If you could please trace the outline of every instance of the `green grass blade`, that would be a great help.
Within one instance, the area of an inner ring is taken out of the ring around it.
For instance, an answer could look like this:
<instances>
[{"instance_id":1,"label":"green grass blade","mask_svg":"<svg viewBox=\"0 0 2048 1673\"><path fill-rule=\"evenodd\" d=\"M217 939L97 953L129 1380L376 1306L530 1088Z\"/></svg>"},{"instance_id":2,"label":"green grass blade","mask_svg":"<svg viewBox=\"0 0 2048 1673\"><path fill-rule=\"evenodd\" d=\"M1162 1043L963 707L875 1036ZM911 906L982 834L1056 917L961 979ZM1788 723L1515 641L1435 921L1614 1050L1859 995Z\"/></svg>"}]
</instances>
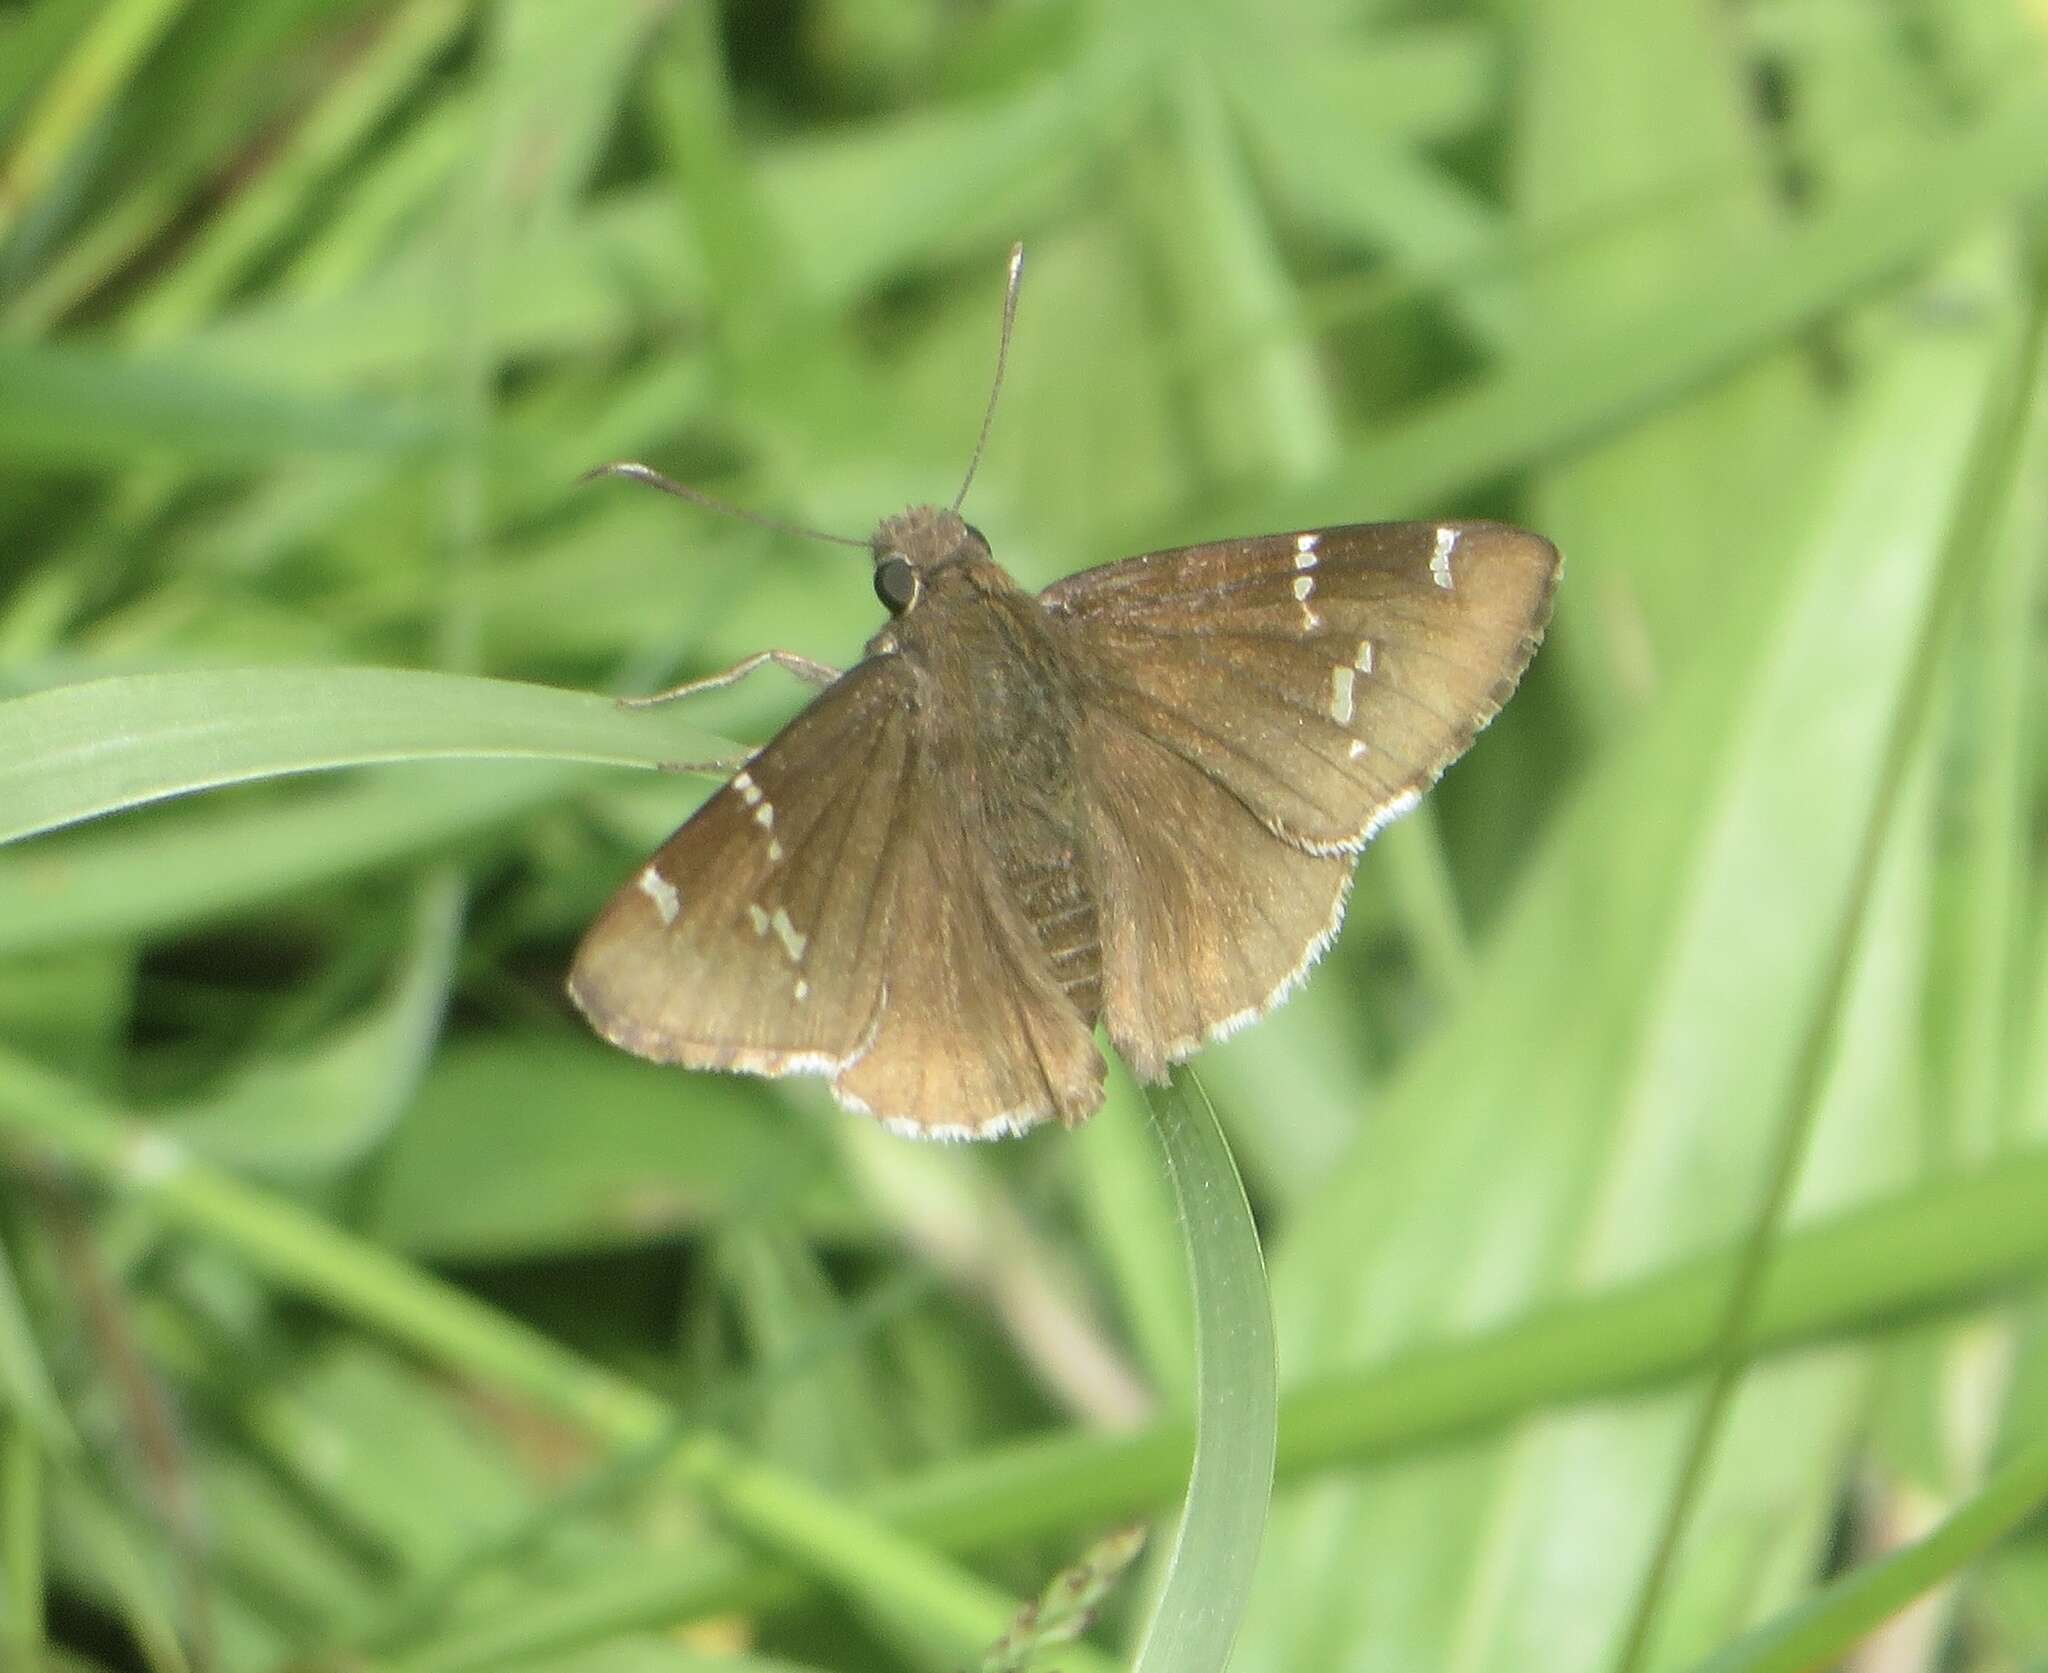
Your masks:
<instances>
[{"instance_id":1,"label":"green grass blade","mask_svg":"<svg viewBox=\"0 0 2048 1673\"><path fill-rule=\"evenodd\" d=\"M430 419L385 399L290 387L259 374L227 369L189 352L123 357L85 346L0 342L0 457L13 464L117 470L143 462L170 460L219 465L259 463L341 453L403 453L421 450L435 439L438 430Z\"/></svg>"},{"instance_id":2,"label":"green grass blade","mask_svg":"<svg viewBox=\"0 0 2048 1673\"><path fill-rule=\"evenodd\" d=\"M1247 1607L1268 1511L1277 1440L1277 1376L1270 1300L1255 1222L1221 1128L1193 1072L1182 1067L1164 1088L1146 1090L1155 1132L1177 1197L1195 1304L1197 1372L1193 1466L1161 1593L1133 1664L1134 1673L1222 1673Z\"/></svg>"},{"instance_id":3,"label":"green grass blade","mask_svg":"<svg viewBox=\"0 0 2048 1673\"><path fill-rule=\"evenodd\" d=\"M1550 1408L1678 1383L1705 1363L1735 1267L1735 1252L1726 1249L1567 1301L1541 1306L1487 1331L1439 1335L1378 1363L1334 1369L1293 1384L1283 1394L1278 1466L1283 1479L1302 1479L1332 1468L1421 1453ZM1972 1309L2048 1270L2048 1150L2035 1149L1988 1170L1902 1193L1793 1231L1781 1249L1760 1305L1753 1345L1759 1356L1780 1356L1822 1342ZM896 1510L922 1528L944 1523L948 1539L1000 1539L1042 1528L1065 1507L1082 1520L1107 1518L1158 1501L1185 1467L1186 1427L1170 1421L1131 1438L1063 1434L1011 1444L936 1470L891 1491Z\"/></svg>"},{"instance_id":4,"label":"green grass blade","mask_svg":"<svg viewBox=\"0 0 2048 1673\"><path fill-rule=\"evenodd\" d=\"M44 1437L20 1412L0 1410L0 1664L35 1667L44 1647L45 1577L43 1541L45 1460Z\"/></svg>"},{"instance_id":5,"label":"green grass blade","mask_svg":"<svg viewBox=\"0 0 2048 1673\"><path fill-rule=\"evenodd\" d=\"M112 1182L155 1195L181 1219L235 1250L253 1270L270 1272L331 1307L414 1345L460 1373L523 1391L615 1448L644 1445L668 1428L669 1409L656 1398L578 1358L548 1338L383 1251L327 1226L302 1210L204 1168L175 1138L111 1121L88 1100L24 1061L0 1056L0 1127L56 1141L66 1155ZM764 1542L845 1590L906 1633L959 1658L976 1657L1009 1627L1018 1605L905 1536L891 1533L871 1516L740 1453L704 1432L682 1445L678 1466L756 1541ZM1064 1658L1081 1673L1109 1673L1110 1663L1084 1648L1068 1648Z\"/></svg>"},{"instance_id":6,"label":"green grass blade","mask_svg":"<svg viewBox=\"0 0 2048 1673\"><path fill-rule=\"evenodd\" d=\"M23 207L37 203L136 70L186 7L187 0L120 0L103 8L40 95L14 140L7 168L7 190L0 193L0 241L13 232Z\"/></svg>"},{"instance_id":7,"label":"green grass blade","mask_svg":"<svg viewBox=\"0 0 2048 1673\"><path fill-rule=\"evenodd\" d=\"M1415 1456L1545 1410L1673 1385L1705 1366L1736 1258L1728 1251L1460 1339L1414 1349L1387 1363L1326 1375L1283 1396L1278 1468L1286 1480L1380 1459ZM1918 1190L1793 1232L1765 1294L1755 1346L1760 1355L1785 1356L1819 1343L1969 1310L2048 1270L2048 1151L2034 1151L1986 1172ZM1003 1446L892 1484L870 1503L891 1522L948 1551L987 1547L1093 1527L1162 1505L1187 1480L1191 1439L1185 1420L1170 1419L1132 1436L1069 1432ZM795 1575L728 1552L703 1551L687 1566L664 1558L617 1565L526 1606L463 1625L419 1650L405 1666L442 1673L497 1666L516 1649L584 1642L631 1626L789 1600L802 1592Z\"/></svg>"},{"instance_id":8,"label":"green grass blade","mask_svg":"<svg viewBox=\"0 0 2048 1673\"><path fill-rule=\"evenodd\" d=\"M723 1515L749 1537L822 1578L884 1624L891 1635L951 1663L976 1659L1005 1633L1018 1613L1016 1601L913 1541L878 1524L873 1517L785 1475L736 1457L722 1458L699 1476ZM1115 1663L1085 1645L1069 1644L1060 1650L1062 1664L1078 1673L1110 1673Z\"/></svg>"},{"instance_id":9,"label":"green grass blade","mask_svg":"<svg viewBox=\"0 0 2048 1673\"><path fill-rule=\"evenodd\" d=\"M1718 1331L1717 1362L1686 1447L1667 1517L1632 1611L1616 1664L1625 1673L1644 1666L1662 1601L1745 1367L1762 1287L1819 1121L1826 1077L1842 1040L1843 1016L1889 835L1906 800L1907 779L1937 710L1936 692L1954 623L1977 589L1999 523L2012 498L2047 319L2039 297L2015 367L2003 386L1991 389L1965 482L1946 536L1933 598L1890 717L1865 827L1850 865L1848 886L1829 940L1828 961L1786 1088L1747 1242L1729 1290Z\"/></svg>"},{"instance_id":10,"label":"green grass blade","mask_svg":"<svg viewBox=\"0 0 2048 1673\"><path fill-rule=\"evenodd\" d=\"M1332 505L1355 504L1358 483L1370 484L1380 514L1439 507L1462 491L1606 435L1787 341L1915 262L1938 254L1961 234L2048 183L2048 101L2031 96L1940 143L1923 147L1880 187L1853 194L1779 237L1755 240L1694 264L1688 278L1623 315L1602 311L1553 333L1501 371L1361 442L1317 483L1204 512L1203 526L1298 526L1328 519Z\"/></svg>"},{"instance_id":11,"label":"green grass blade","mask_svg":"<svg viewBox=\"0 0 2048 1673\"><path fill-rule=\"evenodd\" d=\"M297 892L424 854L439 853L484 833L501 830L570 793L582 782L578 770L539 763L497 762L463 769L399 767L377 770L320 792L245 807L225 802L177 809L175 815L123 821L0 855L0 956L173 932L291 896Z\"/></svg>"},{"instance_id":12,"label":"green grass blade","mask_svg":"<svg viewBox=\"0 0 2048 1673\"><path fill-rule=\"evenodd\" d=\"M453 1371L518 1393L612 1448L639 1446L668 1431L673 1413L660 1401L404 1262L267 1194L233 1182L163 1135L117 1119L101 1105L21 1060L0 1056L0 1132L45 1145L100 1184L129 1192L165 1222L234 1250L251 1271L427 1355ZM1551 1405L1670 1382L1703 1364L1735 1257L1726 1254L1386 1364L1326 1378L1288 1394L1279 1463L1292 1475L1362 1458L1418 1451ZM1964 1308L2048 1264L2048 1224L2038 1212L2048 1188L2048 1152L2012 1157L1990 1172L1921 1191L1791 1234L1763 1297L1755 1348L1773 1353L1904 1318ZM910 1535L947 1551L1074 1530L1158 1505L1186 1475L1190 1436L1171 1421L1134 1436L1064 1435L935 1470L877 1494L867 1508ZM410 1655L407 1667L466 1668L548 1644L583 1642L630 1626L798 1595L802 1586L787 1569L709 1549L687 1565L663 1555L651 1572L614 1564L585 1592L564 1585L528 1610L498 1609L487 1631L466 1629Z\"/></svg>"},{"instance_id":13,"label":"green grass blade","mask_svg":"<svg viewBox=\"0 0 2048 1673\"><path fill-rule=\"evenodd\" d=\"M465 26L472 8L465 0L425 0L398 8L361 57L327 88L321 102L299 117L249 187L223 205L182 261L128 314L125 336L133 343L168 340L204 322L333 173L415 88L418 79Z\"/></svg>"},{"instance_id":14,"label":"green grass blade","mask_svg":"<svg viewBox=\"0 0 2048 1673\"><path fill-rule=\"evenodd\" d=\"M1840 1663L1861 1639L1929 1590L1955 1574L2048 1505L2048 1437L2031 1443L1993 1473L1983 1488L1927 1537L1885 1558L1856 1569L1775 1620L1741 1638L1699 1664L1695 1673L1795 1673Z\"/></svg>"},{"instance_id":15,"label":"green grass blade","mask_svg":"<svg viewBox=\"0 0 2048 1673\"><path fill-rule=\"evenodd\" d=\"M328 1225L303 1209L204 1166L190 1148L167 1134L116 1119L103 1105L24 1059L0 1053L0 1130L55 1146L67 1159L107 1184L153 1200L167 1217L232 1249L249 1269L282 1281L327 1306L432 1353L465 1373L521 1389L593 1433L615 1442L643 1441L661 1429L665 1407L624 1379L594 1368L554 1341L389 1254Z\"/></svg>"},{"instance_id":16,"label":"green grass blade","mask_svg":"<svg viewBox=\"0 0 2048 1673\"><path fill-rule=\"evenodd\" d=\"M703 761L733 753L734 745L620 709L605 697L513 682L392 669L257 669L125 676L33 693L0 706L0 842L197 790L281 775L375 763L450 758L533 758L649 767L680 759Z\"/></svg>"},{"instance_id":17,"label":"green grass blade","mask_svg":"<svg viewBox=\"0 0 2048 1673\"><path fill-rule=\"evenodd\" d=\"M32 1441L38 1448L69 1452L78 1441L38 1344L5 1236L0 1238L0 1418L18 1431L24 1445Z\"/></svg>"}]
</instances>

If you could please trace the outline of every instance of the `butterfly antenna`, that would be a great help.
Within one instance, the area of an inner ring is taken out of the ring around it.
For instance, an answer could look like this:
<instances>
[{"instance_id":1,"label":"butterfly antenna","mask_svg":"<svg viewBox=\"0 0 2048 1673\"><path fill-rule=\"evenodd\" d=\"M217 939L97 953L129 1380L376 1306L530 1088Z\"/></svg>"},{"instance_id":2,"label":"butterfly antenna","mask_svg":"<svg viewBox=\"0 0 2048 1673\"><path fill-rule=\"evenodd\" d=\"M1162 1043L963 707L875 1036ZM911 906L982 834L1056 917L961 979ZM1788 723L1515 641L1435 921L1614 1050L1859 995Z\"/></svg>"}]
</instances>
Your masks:
<instances>
[{"instance_id":1,"label":"butterfly antenna","mask_svg":"<svg viewBox=\"0 0 2048 1673\"><path fill-rule=\"evenodd\" d=\"M785 535L816 540L868 550L870 541L842 536L774 518L738 507L700 490L677 482L641 463L629 461L616 461L599 466L580 474L578 484L609 477L621 478L643 484L680 499Z\"/></svg>"},{"instance_id":2,"label":"butterfly antenna","mask_svg":"<svg viewBox=\"0 0 2048 1673\"><path fill-rule=\"evenodd\" d=\"M989 437L1004 377L1017 307L1024 259L1024 248L1021 242L1013 245L1008 262L1008 272L996 371L976 444L963 482L951 505L953 512L959 510L971 485Z\"/></svg>"}]
</instances>

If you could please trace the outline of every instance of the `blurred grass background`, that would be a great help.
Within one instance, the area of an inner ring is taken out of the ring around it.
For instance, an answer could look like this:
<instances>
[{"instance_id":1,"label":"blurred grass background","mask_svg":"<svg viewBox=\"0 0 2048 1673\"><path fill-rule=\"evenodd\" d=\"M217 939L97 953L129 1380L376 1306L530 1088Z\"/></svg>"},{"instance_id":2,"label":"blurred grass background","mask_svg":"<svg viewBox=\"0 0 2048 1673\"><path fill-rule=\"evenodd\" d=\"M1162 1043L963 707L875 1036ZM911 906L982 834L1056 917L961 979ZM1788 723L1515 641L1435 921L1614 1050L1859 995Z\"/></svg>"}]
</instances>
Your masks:
<instances>
[{"instance_id":1,"label":"blurred grass background","mask_svg":"<svg viewBox=\"0 0 2048 1673\"><path fill-rule=\"evenodd\" d=\"M0 850L0 1666L642 1670L967 1667L975 1632L1183 1481L1190 1349L1178 1233L1128 1085L1085 1130L965 1152L907 1147L830 1110L821 1089L660 1072L597 1046L559 998L569 947L607 892L688 810L702 782L593 764L678 756L703 734L760 740L801 700L777 675L625 729L605 703L353 678L362 664L631 692L777 644L843 664L878 620L864 563L575 474L627 454L749 505L849 533L958 483L987 386L1006 245L1031 250L1009 386L970 510L1027 583L1169 541L1382 516L1511 515L1567 551L1560 618L1522 694L1438 793L1366 856L1345 937L1301 996L1202 1062L1265 1228L1281 1334L1283 1490L1234 1667L1257 1673L1804 1666L2035 1673L2048 1665L2048 950L2042 713L2048 442L2039 354L2048 15L2032 0L1533 0L1441 6L1326 0L780 0L773 5L37 0L0 9L0 780L9 833L111 816ZM1091 1655L1113 1659L1157 1574L1142 1563L1110 1600ZM175 790L370 758L385 764L139 806Z\"/></svg>"}]
</instances>

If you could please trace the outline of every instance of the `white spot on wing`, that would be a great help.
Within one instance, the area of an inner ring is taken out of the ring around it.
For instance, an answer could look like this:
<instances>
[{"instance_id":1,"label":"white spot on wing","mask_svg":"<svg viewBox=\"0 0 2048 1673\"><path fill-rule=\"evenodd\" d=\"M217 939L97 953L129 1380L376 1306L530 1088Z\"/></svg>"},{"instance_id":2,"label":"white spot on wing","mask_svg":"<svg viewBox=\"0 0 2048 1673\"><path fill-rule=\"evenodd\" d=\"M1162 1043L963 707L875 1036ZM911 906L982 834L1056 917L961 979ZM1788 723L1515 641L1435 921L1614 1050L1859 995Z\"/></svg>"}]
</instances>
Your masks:
<instances>
[{"instance_id":1,"label":"white spot on wing","mask_svg":"<svg viewBox=\"0 0 2048 1673\"><path fill-rule=\"evenodd\" d=\"M1319 534L1315 532L1305 532L1296 537L1296 547L1298 554L1314 554L1319 544ZM1297 567L1307 568L1312 566L1312 564L1302 564Z\"/></svg>"},{"instance_id":2,"label":"white spot on wing","mask_svg":"<svg viewBox=\"0 0 2048 1673\"><path fill-rule=\"evenodd\" d=\"M779 906L768 921L781 943L792 963L800 962L807 944L807 936L796 930L786 910Z\"/></svg>"},{"instance_id":3,"label":"white spot on wing","mask_svg":"<svg viewBox=\"0 0 2048 1673\"><path fill-rule=\"evenodd\" d=\"M1350 665L1340 665L1332 669L1329 711L1332 718L1340 724L1348 724L1352 718L1354 710L1354 690L1355 671Z\"/></svg>"},{"instance_id":4,"label":"white spot on wing","mask_svg":"<svg viewBox=\"0 0 2048 1673\"><path fill-rule=\"evenodd\" d=\"M771 838L767 848L768 857L771 863L779 863L785 856L785 852L778 840Z\"/></svg>"},{"instance_id":5,"label":"white spot on wing","mask_svg":"<svg viewBox=\"0 0 2048 1673\"><path fill-rule=\"evenodd\" d=\"M757 935L766 935L771 921L769 915L758 904L749 903L747 909L750 920Z\"/></svg>"},{"instance_id":6,"label":"white spot on wing","mask_svg":"<svg viewBox=\"0 0 2048 1673\"><path fill-rule=\"evenodd\" d=\"M1316 550L1316 537L1312 534L1298 537L1294 566L1299 571L1310 571L1317 567L1319 560Z\"/></svg>"},{"instance_id":7,"label":"white spot on wing","mask_svg":"<svg viewBox=\"0 0 2048 1673\"><path fill-rule=\"evenodd\" d=\"M1292 591L1297 600L1305 603L1312 595L1314 590L1314 581L1311 576L1304 574L1296 577L1292 584Z\"/></svg>"},{"instance_id":8,"label":"white spot on wing","mask_svg":"<svg viewBox=\"0 0 2048 1673\"><path fill-rule=\"evenodd\" d=\"M751 778L749 773L743 770L732 780L732 786L741 793L748 806L755 806L763 802L763 793Z\"/></svg>"},{"instance_id":9,"label":"white spot on wing","mask_svg":"<svg viewBox=\"0 0 2048 1673\"><path fill-rule=\"evenodd\" d=\"M794 998L800 1002L806 999L810 992L810 985L806 979L798 978L794 986Z\"/></svg>"},{"instance_id":10,"label":"white spot on wing","mask_svg":"<svg viewBox=\"0 0 2048 1673\"><path fill-rule=\"evenodd\" d=\"M650 863L637 877L637 886L654 904L665 925L674 923L680 912L681 902L679 891Z\"/></svg>"},{"instance_id":11,"label":"white spot on wing","mask_svg":"<svg viewBox=\"0 0 2048 1673\"><path fill-rule=\"evenodd\" d=\"M1360 640L1354 659L1354 667L1361 673L1372 674L1374 666L1374 650L1371 640Z\"/></svg>"},{"instance_id":12,"label":"white spot on wing","mask_svg":"<svg viewBox=\"0 0 2048 1673\"><path fill-rule=\"evenodd\" d=\"M1355 761L1361 759L1369 753L1369 747L1364 741L1357 739L1352 739L1348 747L1349 758Z\"/></svg>"},{"instance_id":13,"label":"white spot on wing","mask_svg":"<svg viewBox=\"0 0 2048 1673\"><path fill-rule=\"evenodd\" d=\"M765 830L772 829L774 818L773 804L764 800L754 813L754 821Z\"/></svg>"},{"instance_id":14,"label":"white spot on wing","mask_svg":"<svg viewBox=\"0 0 2048 1673\"><path fill-rule=\"evenodd\" d=\"M1459 538L1459 530L1449 526L1438 526L1435 532L1435 544L1430 560L1430 568L1432 579L1438 587L1448 590L1454 586L1450 560Z\"/></svg>"}]
</instances>

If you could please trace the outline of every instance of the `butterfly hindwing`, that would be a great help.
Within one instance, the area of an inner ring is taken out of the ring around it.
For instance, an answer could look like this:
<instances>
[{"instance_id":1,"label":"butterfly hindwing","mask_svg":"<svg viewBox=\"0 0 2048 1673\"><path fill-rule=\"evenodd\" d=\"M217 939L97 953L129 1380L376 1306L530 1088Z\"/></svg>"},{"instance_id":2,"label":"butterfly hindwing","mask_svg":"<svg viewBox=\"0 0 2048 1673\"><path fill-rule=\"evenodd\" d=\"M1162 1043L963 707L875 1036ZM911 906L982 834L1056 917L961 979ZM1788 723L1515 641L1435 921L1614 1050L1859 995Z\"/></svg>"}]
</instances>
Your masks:
<instances>
[{"instance_id":1,"label":"butterfly hindwing","mask_svg":"<svg viewBox=\"0 0 2048 1673\"><path fill-rule=\"evenodd\" d=\"M1052 1118L1075 1124L1100 1105L1105 1068L1090 1030L1063 990L1026 917L1004 889L979 834L969 829L957 797L927 796L918 825L903 836L882 1015L871 1045L838 1075L833 1090L844 1104L878 1117L894 1130L919 1136L982 1137L1013 1133Z\"/></svg>"},{"instance_id":2,"label":"butterfly hindwing","mask_svg":"<svg viewBox=\"0 0 2048 1673\"><path fill-rule=\"evenodd\" d=\"M1104 905L1101 922L1102 991L1108 1031L1119 1052L1140 1079L1158 1080L1169 1065L1263 1014L1307 971L1339 926L1354 856L1311 854L1275 838L1231 791L1112 710L1096 710L1085 722L1084 757L1090 765L1096 880Z\"/></svg>"},{"instance_id":3,"label":"butterfly hindwing","mask_svg":"<svg viewBox=\"0 0 2048 1673\"><path fill-rule=\"evenodd\" d=\"M1315 852L1353 851L1427 788L1507 700L1541 637L1560 565L1555 549L1541 538L1501 523L1465 522L1355 525L1164 551L1082 572L1046 590L1042 601L1069 625L1099 702L1236 795L1276 835Z\"/></svg>"}]
</instances>

